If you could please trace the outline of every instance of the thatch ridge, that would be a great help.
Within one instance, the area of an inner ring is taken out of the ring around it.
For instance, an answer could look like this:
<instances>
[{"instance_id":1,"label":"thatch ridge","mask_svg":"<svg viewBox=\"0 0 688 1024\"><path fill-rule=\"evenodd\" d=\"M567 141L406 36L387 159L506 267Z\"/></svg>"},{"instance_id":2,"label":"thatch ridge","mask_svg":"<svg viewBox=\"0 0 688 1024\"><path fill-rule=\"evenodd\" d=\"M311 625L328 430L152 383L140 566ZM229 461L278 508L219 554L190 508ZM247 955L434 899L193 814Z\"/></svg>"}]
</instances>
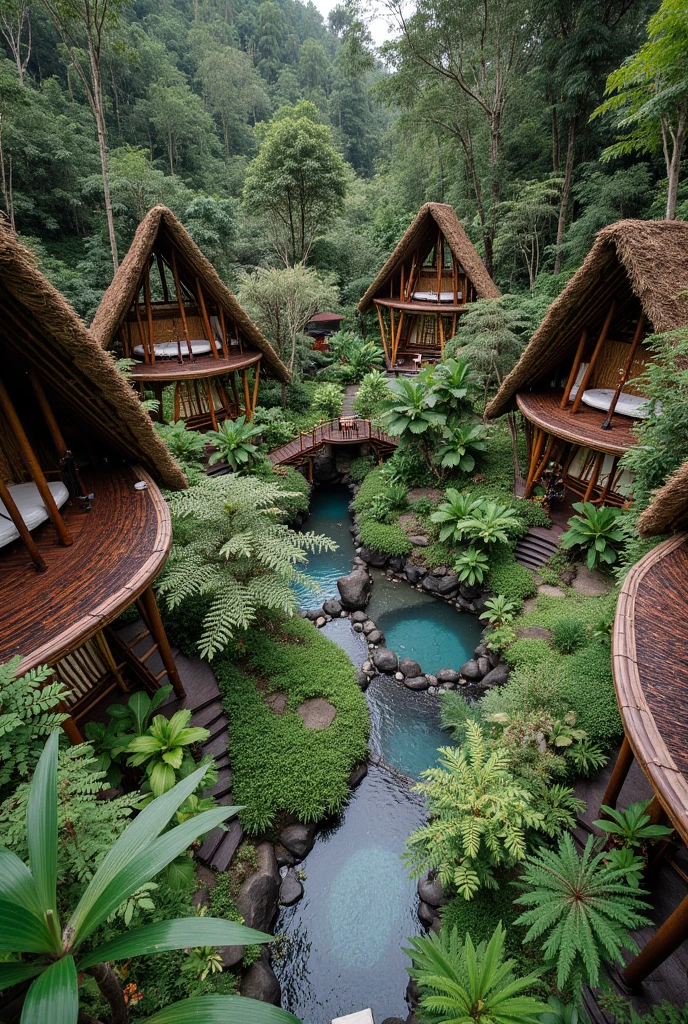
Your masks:
<instances>
[{"instance_id":1,"label":"thatch ridge","mask_svg":"<svg viewBox=\"0 0 688 1024\"><path fill-rule=\"evenodd\" d=\"M631 289L638 300L654 332L667 331L688 324L688 223L668 220L646 221L628 219L617 222L601 230L583 263L554 302L517 363L485 410L486 418L494 418L513 408L517 391L534 385L555 368L569 352L575 351L579 336L566 330L567 322L574 310L582 304L601 281L621 265L625 272Z\"/></svg>"},{"instance_id":2,"label":"thatch ridge","mask_svg":"<svg viewBox=\"0 0 688 1024\"><path fill-rule=\"evenodd\" d=\"M357 309L363 313L369 308L375 296L413 249L419 236L425 227L426 219L431 216L442 232L455 258L460 261L465 269L478 297L482 299L499 298L501 293L490 276L481 258L460 222L455 210L451 205L429 202L422 207L397 244L394 250L358 304Z\"/></svg>"},{"instance_id":3,"label":"thatch ridge","mask_svg":"<svg viewBox=\"0 0 688 1024\"><path fill-rule=\"evenodd\" d=\"M187 487L186 478L153 427L137 396L118 369L110 356L97 345L74 310L38 269L33 254L19 242L10 228L3 224L0 228L0 305L10 299L17 310L25 311L30 328L24 331L18 326L15 340L10 318L6 317L4 335L0 346L16 352L39 371L47 362L51 371L50 386L59 391L61 404L67 405L76 422L126 460L143 464L160 483L172 489Z\"/></svg>"},{"instance_id":4,"label":"thatch ridge","mask_svg":"<svg viewBox=\"0 0 688 1024\"><path fill-rule=\"evenodd\" d=\"M688 524L688 460L681 465L655 493L652 501L640 516L637 526L642 536L657 536L681 529L685 529Z\"/></svg>"},{"instance_id":5,"label":"thatch ridge","mask_svg":"<svg viewBox=\"0 0 688 1024\"><path fill-rule=\"evenodd\" d=\"M148 212L139 225L129 250L103 297L90 328L91 333L103 348L109 348L115 339L119 327L134 299L137 285L146 262L152 251L162 223L185 258L215 298L235 321L248 340L262 352L267 365L278 380L285 382L290 380L290 374L271 345L244 309L172 211L162 205L157 205Z\"/></svg>"}]
</instances>

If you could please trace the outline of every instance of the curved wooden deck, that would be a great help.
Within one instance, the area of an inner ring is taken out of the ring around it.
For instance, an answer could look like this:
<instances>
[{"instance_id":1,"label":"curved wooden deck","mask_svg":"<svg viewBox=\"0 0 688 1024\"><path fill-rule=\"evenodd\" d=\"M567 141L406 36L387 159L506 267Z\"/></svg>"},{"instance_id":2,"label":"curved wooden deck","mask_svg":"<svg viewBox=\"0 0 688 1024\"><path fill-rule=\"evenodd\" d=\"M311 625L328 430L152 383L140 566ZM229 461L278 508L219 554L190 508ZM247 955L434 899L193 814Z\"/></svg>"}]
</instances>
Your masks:
<instances>
[{"instance_id":1,"label":"curved wooden deck","mask_svg":"<svg viewBox=\"0 0 688 1024\"><path fill-rule=\"evenodd\" d=\"M688 650L688 533L673 537L652 550L631 569L620 592L613 632L613 668L617 696L626 736L660 803L684 842L688 843Z\"/></svg>"},{"instance_id":2,"label":"curved wooden deck","mask_svg":"<svg viewBox=\"0 0 688 1024\"><path fill-rule=\"evenodd\" d=\"M189 361L184 341L182 344L183 363L175 359L158 359L155 363L147 364L138 361L130 368L129 375L134 382L146 382L164 384L182 380L190 380L223 375L253 366L263 357L261 352L236 353L229 356L216 358L210 354L196 357L194 361Z\"/></svg>"},{"instance_id":3,"label":"curved wooden deck","mask_svg":"<svg viewBox=\"0 0 688 1024\"><path fill-rule=\"evenodd\" d=\"M572 414L570 405L565 409L559 408L563 392L559 390L519 392L516 397L518 408L526 419L549 434L561 439L597 451L619 457L636 445L637 439L631 430L636 420L618 414L613 417L611 429L603 431L602 424L608 414L582 405L578 413Z\"/></svg>"},{"instance_id":4,"label":"curved wooden deck","mask_svg":"<svg viewBox=\"0 0 688 1024\"><path fill-rule=\"evenodd\" d=\"M398 444L397 440L378 428L373 428L370 421L357 418L348 419L350 426L344 430L339 427L340 419L333 420L314 428L309 432L301 433L299 437L273 450L268 456L273 465L297 464L316 454L318 450L328 444L348 445L368 443L381 455L393 452Z\"/></svg>"},{"instance_id":5,"label":"curved wooden deck","mask_svg":"<svg viewBox=\"0 0 688 1024\"><path fill-rule=\"evenodd\" d=\"M95 470L81 472L86 490L95 494L90 512L64 506L63 516L74 543L69 547L59 545L50 522L32 533L45 560L46 572L36 573L25 549L19 542L0 551L0 663L20 654L23 659L21 667L24 671L43 663L53 662L101 630L135 600L161 571L172 541L169 509L153 479L141 467L111 465ZM133 488L137 479L147 482L144 491Z\"/></svg>"},{"instance_id":6,"label":"curved wooden deck","mask_svg":"<svg viewBox=\"0 0 688 1024\"><path fill-rule=\"evenodd\" d=\"M469 306L463 303L456 304L437 300L408 300L385 298L376 298L374 301L376 305L386 308L415 313L435 314L440 313L448 315L467 311Z\"/></svg>"}]
</instances>

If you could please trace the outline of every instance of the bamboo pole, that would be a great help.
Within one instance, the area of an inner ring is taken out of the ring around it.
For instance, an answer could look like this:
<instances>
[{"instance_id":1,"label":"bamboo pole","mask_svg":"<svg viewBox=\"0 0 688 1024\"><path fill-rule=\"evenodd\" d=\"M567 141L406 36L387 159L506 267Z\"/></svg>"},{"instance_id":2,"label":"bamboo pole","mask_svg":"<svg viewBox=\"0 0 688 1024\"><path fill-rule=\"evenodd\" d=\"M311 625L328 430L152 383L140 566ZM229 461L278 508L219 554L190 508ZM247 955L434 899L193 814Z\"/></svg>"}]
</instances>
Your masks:
<instances>
[{"instance_id":1,"label":"bamboo pole","mask_svg":"<svg viewBox=\"0 0 688 1024\"><path fill-rule=\"evenodd\" d=\"M143 592L137 602L138 607L143 613L143 617L158 647L161 659L174 690L175 695L179 698L185 697L186 693L177 669L164 628L152 587L149 585Z\"/></svg>"},{"instance_id":2,"label":"bamboo pole","mask_svg":"<svg viewBox=\"0 0 688 1024\"><path fill-rule=\"evenodd\" d=\"M6 483L0 475L0 499L3 503L29 554L38 572L46 571L46 564L21 515Z\"/></svg>"},{"instance_id":3,"label":"bamboo pole","mask_svg":"<svg viewBox=\"0 0 688 1024\"><path fill-rule=\"evenodd\" d=\"M258 400L258 392L260 372L261 364L260 358L255 365L254 378L254 383L252 401L252 406L255 411Z\"/></svg>"},{"instance_id":4,"label":"bamboo pole","mask_svg":"<svg viewBox=\"0 0 688 1024\"><path fill-rule=\"evenodd\" d=\"M181 318L190 362L195 361L193 355L184 306L180 280L177 266L175 250L171 249L171 262L176 296Z\"/></svg>"},{"instance_id":5,"label":"bamboo pole","mask_svg":"<svg viewBox=\"0 0 688 1024\"><path fill-rule=\"evenodd\" d=\"M631 989L637 988L647 977L651 973L677 950L688 934L688 896L686 896L675 910L656 932L640 953L623 971L621 976L626 986Z\"/></svg>"},{"instance_id":6,"label":"bamboo pole","mask_svg":"<svg viewBox=\"0 0 688 1024\"><path fill-rule=\"evenodd\" d=\"M218 308L222 338L223 354L226 359L229 355L227 337L225 320L223 307L219 303Z\"/></svg>"},{"instance_id":7,"label":"bamboo pole","mask_svg":"<svg viewBox=\"0 0 688 1024\"><path fill-rule=\"evenodd\" d=\"M619 457L613 457L611 466L608 474L607 481L601 494L599 500L600 504L604 503L611 489L616 473L619 460Z\"/></svg>"},{"instance_id":8,"label":"bamboo pole","mask_svg":"<svg viewBox=\"0 0 688 1024\"><path fill-rule=\"evenodd\" d=\"M441 357L444 358L444 353L445 339L443 323L441 314L438 314L438 327L440 342Z\"/></svg>"},{"instance_id":9,"label":"bamboo pole","mask_svg":"<svg viewBox=\"0 0 688 1024\"><path fill-rule=\"evenodd\" d=\"M206 397L210 419L213 430L217 432L218 426L214 406L214 400L210 380L206 376L205 381L205 387Z\"/></svg>"},{"instance_id":10,"label":"bamboo pole","mask_svg":"<svg viewBox=\"0 0 688 1024\"><path fill-rule=\"evenodd\" d=\"M164 265L161 254L158 252L156 255L156 260L161 283L163 294L163 299L166 304L169 303L169 292L166 278L164 270Z\"/></svg>"},{"instance_id":11,"label":"bamboo pole","mask_svg":"<svg viewBox=\"0 0 688 1024\"><path fill-rule=\"evenodd\" d=\"M389 310L390 320L390 342L392 358L392 365L394 365L396 361L395 327L394 320L394 312L391 306Z\"/></svg>"},{"instance_id":12,"label":"bamboo pole","mask_svg":"<svg viewBox=\"0 0 688 1024\"><path fill-rule=\"evenodd\" d=\"M60 542L64 547L72 544L72 538L58 509L45 477L3 382L0 378L0 407L3 411L20 449L24 462L31 476L44 503L51 521L56 530Z\"/></svg>"},{"instance_id":13,"label":"bamboo pole","mask_svg":"<svg viewBox=\"0 0 688 1024\"><path fill-rule=\"evenodd\" d=\"M560 404L560 408L564 409L567 404L578 373L584 350L587 339L587 328L583 328L575 355L572 367Z\"/></svg>"},{"instance_id":14,"label":"bamboo pole","mask_svg":"<svg viewBox=\"0 0 688 1024\"><path fill-rule=\"evenodd\" d=\"M549 434L545 450L537 466L532 479L531 486L532 488L536 485L545 469L550 457L554 443L554 436Z\"/></svg>"},{"instance_id":15,"label":"bamboo pole","mask_svg":"<svg viewBox=\"0 0 688 1024\"><path fill-rule=\"evenodd\" d=\"M596 456L592 472L583 500L585 502L589 501L598 482L602 464L604 457L604 453L598 452Z\"/></svg>"},{"instance_id":16,"label":"bamboo pole","mask_svg":"<svg viewBox=\"0 0 688 1024\"><path fill-rule=\"evenodd\" d=\"M94 635L94 640L107 666L113 675L120 689L124 692L129 692L129 688L119 670L103 631L102 630Z\"/></svg>"},{"instance_id":17,"label":"bamboo pole","mask_svg":"<svg viewBox=\"0 0 688 1024\"><path fill-rule=\"evenodd\" d=\"M533 484L533 477L537 467L544 442L545 432L539 428L536 427L534 431L530 463L524 493L524 497L528 498L531 496Z\"/></svg>"},{"instance_id":18,"label":"bamboo pole","mask_svg":"<svg viewBox=\"0 0 688 1024\"><path fill-rule=\"evenodd\" d=\"M249 387L246 368L244 368L242 372L242 376L246 418L249 422L252 418L252 411L250 401Z\"/></svg>"},{"instance_id":19,"label":"bamboo pole","mask_svg":"<svg viewBox=\"0 0 688 1024\"><path fill-rule=\"evenodd\" d=\"M390 362L390 359L386 341L384 322L379 304L375 303L379 324L383 348L387 362Z\"/></svg>"},{"instance_id":20,"label":"bamboo pole","mask_svg":"<svg viewBox=\"0 0 688 1024\"><path fill-rule=\"evenodd\" d=\"M60 458L64 457L67 451L67 446L59 426L44 391L43 387L35 373L32 370L29 374L30 381L38 402L39 406Z\"/></svg>"},{"instance_id":21,"label":"bamboo pole","mask_svg":"<svg viewBox=\"0 0 688 1024\"><path fill-rule=\"evenodd\" d=\"M206 330L211 347L212 354L215 359L219 358L217 347L207 311L205 303L200 279L196 276L196 282L199 305L205 330Z\"/></svg>"},{"instance_id":22,"label":"bamboo pole","mask_svg":"<svg viewBox=\"0 0 688 1024\"><path fill-rule=\"evenodd\" d=\"M612 428L612 419L622 391L630 376L632 366L645 324L645 314L641 313L634 335L629 354L624 367L622 375L611 402L609 408L607 417L602 424L602 429L607 430Z\"/></svg>"},{"instance_id":23,"label":"bamboo pole","mask_svg":"<svg viewBox=\"0 0 688 1024\"><path fill-rule=\"evenodd\" d=\"M438 229L438 237L436 245L436 251L437 283L437 300L440 301L441 291L441 283L443 264L443 237L440 229Z\"/></svg>"},{"instance_id":24,"label":"bamboo pole","mask_svg":"<svg viewBox=\"0 0 688 1024\"><path fill-rule=\"evenodd\" d=\"M453 301L454 305L458 305L458 265L455 256L452 256L452 272L453 294Z\"/></svg>"},{"instance_id":25,"label":"bamboo pole","mask_svg":"<svg viewBox=\"0 0 688 1024\"><path fill-rule=\"evenodd\" d=\"M609 780L602 799L601 804L615 809L615 807L622 788L632 765L634 758L634 754L628 739L625 735L611 776Z\"/></svg>"},{"instance_id":26,"label":"bamboo pole","mask_svg":"<svg viewBox=\"0 0 688 1024\"><path fill-rule=\"evenodd\" d=\"M232 371L230 377L231 386L236 409L235 416L238 416L240 413L240 401L237 384L235 371Z\"/></svg>"},{"instance_id":27,"label":"bamboo pole","mask_svg":"<svg viewBox=\"0 0 688 1024\"><path fill-rule=\"evenodd\" d=\"M143 324L140 312L140 308L137 294L135 301L135 310L139 337L144 354L144 361L146 364L150 364L151 360L147 337L144 331Z\"/></svg>"},{"instance_id":28,"label":"bamboo pole","mask_svg":"<svg viewBox=\"0 0 688 1024\"><path fill-rule=\"evenodd\" d=\"M614 314L616 306L616 300L612 299L609 310L606 317L589 364L582 380L571 410L573 414L577 413L581 403L584 392L591 378L598 358L603 345L606 339Z\"/></svg>"},{"instance_id":29,"label":"bamboo pole","mask_svg":"<svg viewBox=\"0 0 688 1024\"><path fill-rule=\"evenodd\" d=\"M153 325L150 279L150 264L148 262L144 276L144 295L146 311L149 342L149 346L151 357L151 362L155 364L155 343Z\"/></svg>"},{"instance_id":30,"label":"bamboo pole","mask_svg":"<svg viewBox=\"0 0 688 1024\"><path fill-rule=\"evenodd\" d=\"M398 354L399 344L401 337L405 314L405 310L401 310L399 314L399 318L397 326L395 343L394 356L393 360L395 363Z\"/></svg>"}]
</instances>

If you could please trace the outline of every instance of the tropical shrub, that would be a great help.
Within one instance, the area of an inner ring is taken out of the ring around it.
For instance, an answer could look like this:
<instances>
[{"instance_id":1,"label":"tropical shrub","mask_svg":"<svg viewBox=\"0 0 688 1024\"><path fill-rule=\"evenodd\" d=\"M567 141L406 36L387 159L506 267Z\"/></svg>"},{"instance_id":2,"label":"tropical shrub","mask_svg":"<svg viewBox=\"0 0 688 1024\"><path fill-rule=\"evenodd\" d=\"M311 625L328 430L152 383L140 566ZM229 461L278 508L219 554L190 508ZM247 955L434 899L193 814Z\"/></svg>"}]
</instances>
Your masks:
<instances>
[{"instance_id":1,"label":"tropical shrub","mask_svg":"<svg viewBox=\"0 0 688 1024\"><path fill-rule=\"evenodd\" d=\"M428 460L428 449L423 447L420 441L410 437L403 447L399 447L385 464L385 468L389 479L410 487L422 487L429 486L435 482L436 476Z\"/></svg>"},{"instance_id":2,"label":"tropical shrub","mask_svg":"<svg viewBox=\"0 0 688 1024\"><path fill-rule=\"evenodd\" d=\"M333 336L329 344L329 353L339 365L340 379L349 384L362 382L371 371L378 373L384 364L383 354L380 346L373 341L366 342L361 336L353 332L342 330Z\"/></svg>"},{"instance_id":3,"label":"tropical shrub","mask_svg":"<svg viewBox=\"0 0 688 1024\"><path fill-rule=\"evenodd\" d=\"M353 460L349 470L349 474L354 483L361 483L373 467L374 463L372 457L361 456Z\"/></svg>"},{"instance_id":4,"label":"tropical shrub","mask_svg":"<svg viewBox=\"0 0 688 1024\"><path fill-rule=\"evenodd\" d=\"M591 569L602 563L610 565L617 561L619 547L626 537L619 521L622 514L620 509L602 505L598 508L591 502L579 502L572 505L579 514L568 519L569 530L561 536L560 543L564 549L579 547L587 552L586 565Z\"/></svg>"},{"instance_id":5,"label":"tropical shrub","mask_svg":"<svg viewBox=\"0 0 688 1024\"><path fill-rule=\"evenodd\" d=\"M603 831L614 846L639 851L655 840L665 838L673 833L672 827L652 823L651 817L646 812L651 800L632 803L626 810L619 810L603 804L601 808L604 817L592 823Z\"/></svg>"},{"instance_id":6,"label":"tropical shrub","mask_svg":"<svg viewBox=\"0 0 688 1024\"><path fill-rule=\"evenodd\" d=\"M199 648L202 656L211 658L227 645L236 632L246 630L262 608L293 614L299 605L292 584L310 582L295 566L304 563L308 550L333 550L336 546L330 539L308 532L297 533L278 521L280 504L291 492L284 493L278 483L255 478L228 475L201 481L195 488L170 495L169 502L173 520L191 520L194 528L186 543L175 543L158 587L171 610L196 597L207 602Z\"/></svg>"},{"instance_id":7,"label":"tropical shrub","mask_svg":"<svg viewBox=\"0 0 688 1024\"><path fill-rule=\"evenodd\" d=\"M526 942L545 937L542 946L547 963L556 968L557 987L579 998L583 985L597 986L602 963L623 962L622 949L638 952L638 945L628 932L650 923L643 911L651 906L640 899L643 891L629 886L624 869L606 863L604 853L596 852L594 837L590 836L581 855L577 853L571 836L566 834L560 839L557 850L542 848L527 859L520 883L525 892L516 898L517 903L528 908L519 916L518 923L528 926Z\"/></svg>"},{"instance_id":8,"label":"tropical shrub","mask_svg":"<svg viewBox=\"0 0 688 1024\"><path fill-rule=\"evenodd\" d=\"M512 536L523 531L523 524L513 509L490 501L483 501L473 509L464 521L456 524L456 528L464 535L470 539L480 541L487 546L497 543L507 544Z\"/></svg>"},{"instance_id":9,"label":"tropical shrub","mask_svg":"<svg viewBox=\"0 0 688 1024\"><path fill-rule=\"evenodd\" d=\"M148 728L155 710L162 705L172 691L172 686L167 684L158 688L151 698L145 691L139 691L131 695L126 704L117 704L107 707L108 723L91 721L85 724L84 733L94 750L98 770L106 772L111 785L116 786L120 784L122 774L119 765L123 760L123 756L132 738L143 735Z\"/></svg>"},{"instance_id":10,"label":"tropical shrub","mask_svg":"<svg viewBox=\"0 0 688 1024\"><path fill-rule=\"evenodd\" d=\"M430 518L433 523L440 524L439 535L440 541L450 540L456 542L462 541L467 533L467 523L474 512L481 506L482 502L468 493L461 493L454 488L448 487L446 491L446 501L440 504L437 510L431 514Z\"/></svg>"},{"instance_id":11,"label":"tropical shrub","mask_svg":"<svg viewBox=\"0 0 688 1024\"><path fill-rule=\"evenodd\" d=\"M572 618L566 618L556 622L553 627L552 643L555 649L563 654L571 654L587 644L590 639L586 625L578 619Z\"/></svg>"},{"instance_id":12,"label":"tropical shrub","mask_svg":"<svg viewBox=\"0 0 688 1024\"><path fill-rule=\"evenodd\" d=\"M479 617L487 621L489 625L494 626L498 628L510 622L512 622L518 610L517 603L509 599L504 595L499 595L485 601L485 609Z\"/></svg>"},{"instance_id":13,"label":"tropical shrub","mask_svg":"<svg viewBox=\"0 0 688 1024\"><path fill-rule=\"evenodd\" d=\"M364 376L355 398L353 408L357 415L364 419L372 419L376 417L384 401L390 398L388 379L381 370L373 370Z\"/></svg>"},{"instance_id":14,"label":"tropical shrub","mask_svg":"<svg viewBox=\"0 0 688 1024\"><path fill-rule=\"evenodd\" d=\"M467 361L460 359L448 358L437 364L428 371L428 382L437 398L440 409L447 417L448 421L456 421L465 411L470 402L470 397L475 391L479 381L477 376Z\"/></svg>"},{"instance_id":15,"label":"tropical shrub","mask_svg":"<svg viewBox=\"0 0 688 1024\"><path fill-rule=\"evenodd\" d=\"M206 436L194 430L187 429L183 420L179 420L174 424L154 423L155 430L165 443L170 452L184 468L200 469L202 465L202 458L204 454L206 443Z\"/></svg>"},{"instance_id":16,"label":"tropical shrub","mask_svg":"<svg viewBox=\"0 0 688 1024\"><path fill-rule=\"evenodd\" d=\"M520 908L514 907L512 886L503 883L497 890L485 889L479 891L472 900L467 901L460 896L451 898L442 909L441 930L448 935L455 927L460 937L469 933L475 943L487 942L500 922L506 928L505 951L508 956L516 959L519 964L532 966L533 960L524 949L522 938L523 932L513 924L520 912Z\"/></svg>"},{"instance_id":17,"label":"tropical shrub","mask_svg":"<svg viewBox=\"0 0 688 1024\"><path fill-rule=\"evenodd\" d=\"M219 427L218 431L209 431L205 436L215 449L208 460L211 465L219 461L225 461L235 473L248 468L252 463L263 459L257 448L250 440L261 433L261 428L251 423L242 415L235 420L225 420Z\"/></svg>"},{"instance_id":18,"label":"tropical shrub","mask_svg":"<svg viewBox=\"0 0 688 1024\"><path fill-rule=\"evenodd\" d=\"M443 428L442 442L434 453L434 462L444 469L457 469L463 472L472 472L475 467L475 453L484 451L486 447L485 437L485 428L480 424L457 424Z\"/></svg>"},{"instance_id":19,"label":"tropical shrub","mask_svg":"<svg viewBox=\"0 0 688 1024\"><path fill-rule=\"evenodd\" d=\"M18 955L35 954L31 962L11 961L0 966L2 988L31 980L22 1005L23 1024L42 1024L47 1020L68 1024L76 1024L79 1013L79 973L91 975L108 1005L113 1019L125 1020L128 1014L124 991L109 961L128 959L135 955L211 944L216 946L270 941L270 937L232 922L200 916L140 927L83 951L82 946L119 907L142 888L199 835L222 823L236 812L234 807L215 808L162 834L175 811L199 784L205 771L202 767L164 796L153 801L119 836L101 862L62 929L57 905L58 819L58 732L51 733L32 778L27 804L26 829L29 865L5 848L6 877L3 894L9 913L5 926L7 951ZM240 997L215 997L177 1003L180 1018L196 1015L199 1021L216 1019L221 1011L241 1021L252 1020L296 1022L292 1016L265 1004L252 1004L248 1019L242 1013ZM168 1011L158 1019L170 1019Z\"/></svg>"},{"instance_id":20,"label":"tropical shrub","mask_svg":"<svg viewBox=\"0 0 688 1024\"><path fill-rule=\"evenodd\" d=\"M399 443L403 446L411 440L445 425L446 418L444 413L435 409L439 397L421 380L412 380L406 377L400 377L389 381L390 398L385 401L379 416L380 422L388 434L399 439Z\"/></svg>"},{"instance_id":21,"label":"tropical shrub","mask_svg":"<svg viewBox=\"0 0 688 1024\"><path fill-rule=\"evenodd\" d=\"M298 430L294 423L285 417L282 409L277 407L268 409L258 405L253 412L253 424L261 428L262 442L270 451L288 442L298 435Z\"/></svg>"},{"instance_id":22,"label":"tropical shrub","mask_svg":"<svg viewBox=\"0 0 688 1024\"><path fill-rule=\"evenodd\" d=\"M540 1024L582 1024L584 1018L582 1013L579 1013L578 1007L574 1004L567 1004L554 995L550 995L547 1001L547 1011L540 1016Z\"/></svg>"},{"instance_id":23,"label":"tropical shrub","mask_svg":"<svg viewBox=\"0 0 688 1024\"><path fill-rule=\"evenodd\" d=\"M488 556L483 552L472 546L471 546L460 554L454 564L454 571L461 582L465 582L472 586L478 583L482 583L489 566Z\"/></svg>"},{"instance_id":24,"label":"tropical shrub","mask_svg":"<svg viewBox=\"0 0 688 1024\"><path fill-rule=\"evenodd\" d=\"M363 544L371 550L385 554L399 556L407 554L412 550L412 546L405 531L398 523L386 524L377 522L367 516L363 516L360 521L360 531Z\"/></svg>"},{"instance_id":25,"label":"tropical shrub","mask_svg":"<svg viewBox=\"0 0 688 1024\"><path fill-rule=\"evenodd\" d=\"M164 715L157 715L145 734L132 738L127 747L129 765L136 767L146 764L147 783L154 798L160 796L172 788L177 783L177 771L183 778L193 769L194 763L190 749L193 745L202 743L209 738L209 730L199 727L187 727L192 715L190 709L181 709L173 714L169 721Z\"/></svg>"},{"instance_id":26,"label":"tropical shrub","mask_svg":"<svg viewBox=\"0 0 688 1024\"><path fill-rule=\"evenodd\" d=\"M481 887L496 888L495 870L510 868L526 856L528 831L538 832L543 828L544 815L532 802L531 794L511 775L506 754L498 748L492 748L476 723L469 721L466 725L465 744L460 748L439 748L440 766L423 771L423 780L413 788L423 795L429 807L430 820L408 838L404 859L415 876L435 869L443 885L449 890L454 889L466 899L471 899Z\"/></svg>"},{"instance_id":27,"label":"tropical shrub","mask_svg":"<svg viewBox=\"0 0 688 1024\"><path fill-rule=\"evenodd\" d=\"M343 406L343 395L341 387L333 383L320 384L313 395L313 408L326 420L332 420L341 414Z\"/></svg>"},{"instance_id":28,"label":"tropical shrub","mask_svg":"<svg viewBox=\"0 0 688 1024\"><path fill-rule=\"evenodd\" d=\"M469 933L462 940L456 927L450 932L417 937L410 940L410 948L404 950L411 958L414 966L408 971L419 987L421 1016L441 1024L471 1021L477 1024L537 1024L540 1014L547 1009L546 1005L524 993L539 980L541 971L535 971L523 978L516 978L513 973L516 961L504 959L505 930L498 924L488 943L482 941L475 947Z\"/></svg>"}]
</instances>

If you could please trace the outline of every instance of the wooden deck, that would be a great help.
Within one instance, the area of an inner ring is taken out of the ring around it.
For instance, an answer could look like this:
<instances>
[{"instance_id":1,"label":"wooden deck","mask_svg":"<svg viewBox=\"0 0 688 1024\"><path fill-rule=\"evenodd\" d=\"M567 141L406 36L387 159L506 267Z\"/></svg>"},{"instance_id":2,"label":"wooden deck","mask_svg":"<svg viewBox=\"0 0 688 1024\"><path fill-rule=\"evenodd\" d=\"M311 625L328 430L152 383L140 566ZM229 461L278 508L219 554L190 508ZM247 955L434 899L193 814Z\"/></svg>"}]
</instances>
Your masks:
<instances>
[{"instance_id":1,"label":"wooden deck","mask_svg":"<svg viewBox=\"0 0 688 1024\"><path fill-rule=\"evenodd\" d=\"M688 534L680 534L657 546L629 572L620 594L614 627L613 666L617 697L627 738L664 810L684 841L688 843L688 652Z\"/></svg>"},{"instance_id":2,"label":"wooden deck","mask_svg":"<svg viewBox=\"0 0 688 1024\"><path fill-rule=\"evenodd\" d=\"M466 312L470 307L463 303L456 304L449 302L426 300L406 301L401 299L383 298L376 298L374 301L376 305L386 308L415 313L435 314L440 313L452 314Z\"/></svg>"},{"instance_id":3,"label":"wooden deck","mask_svg":"<svg viewBox=\"0 0 688 1024\"><path fill-rule=\"evenodd\" d=\"M587 448L615 456L622 456L638 442L632 431L635 420L618 414L613 417L611 429L603 431L602 424L608 414L582 405L576 414L572 414L570 406L562 410L560 404L563 392L558 390L519 392L516 397L519 409L525 418L551 435Z\"/></svg>"},{"instance_id":4,"label":"wooden deck","mask_svg":"<svg viewBox=\"0 0 688 1024\"><path fill-rule=\"evenodd\" d=\"M94 471L84 470L81 475L87 492L96 494L90 512L64 506L63 516L74 543L69 547L60 546L50 522L32 532L48 568L37 574L23 545L19 542L0 550L0 663L21 654L23 670L54 661L96 633L136 599L162 569L171 544L171 525L168 507L152 478L140 467L110 465ZM146 481L146 489L134 490L135 481Z\"/></svg>"},{"instance_id":5,"label":"wooden deck","mask_svg":"<svg viewBox=\"0 0 688 1024\"><path fill-rule=\"evenodd\" d=\"M373 428L370 421L357 418L352 418L349 429L340 429L338 419L313 428L310 432L302 433L295 439L269 453L268 457L273 465L296 464L316 454L318 450L328 444L342 445L369 444L381 455L393 452L397 448L398 441L377 428Z\"/></svg>"},{"instance_id":6,"label":"wooden deck","mask_svg":"<svg viewBox=\"0 0 688 1024\"><path fill-rule=\"evenodd\" d=\"M233 354L228 357L215 357L210 354L196 357L194 361L189 361L188 353L182 341L183 362L181 363L176 359L158 359L154 364L135 363L128 372L131 380L136 381L165 384L174 382L182 379L187 380L223 375L253 366L262 358L262 353L253 351Z\"/></svg>"}]
</instances>

